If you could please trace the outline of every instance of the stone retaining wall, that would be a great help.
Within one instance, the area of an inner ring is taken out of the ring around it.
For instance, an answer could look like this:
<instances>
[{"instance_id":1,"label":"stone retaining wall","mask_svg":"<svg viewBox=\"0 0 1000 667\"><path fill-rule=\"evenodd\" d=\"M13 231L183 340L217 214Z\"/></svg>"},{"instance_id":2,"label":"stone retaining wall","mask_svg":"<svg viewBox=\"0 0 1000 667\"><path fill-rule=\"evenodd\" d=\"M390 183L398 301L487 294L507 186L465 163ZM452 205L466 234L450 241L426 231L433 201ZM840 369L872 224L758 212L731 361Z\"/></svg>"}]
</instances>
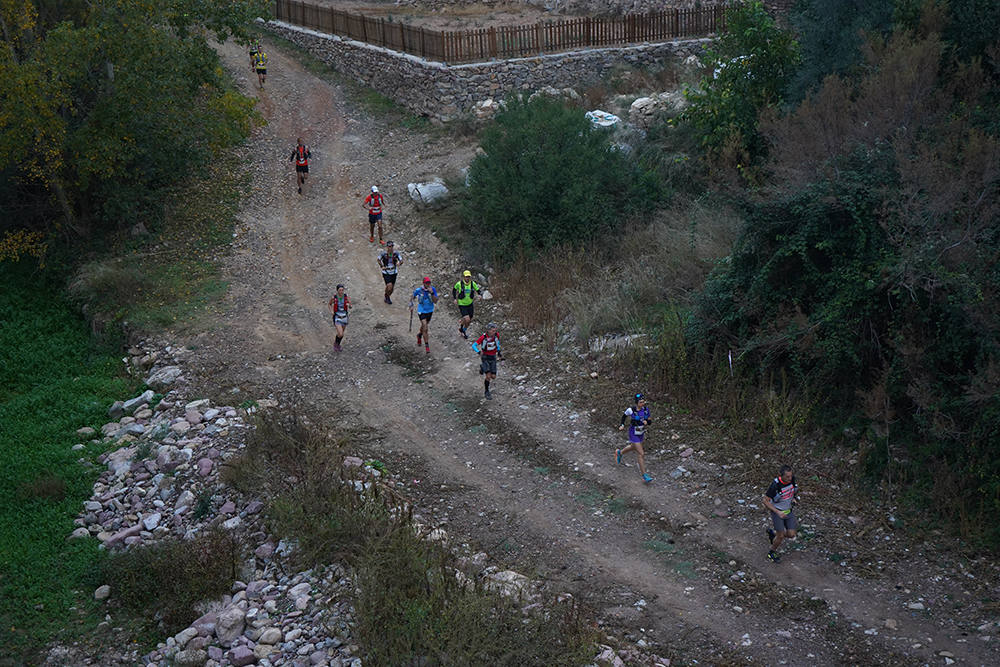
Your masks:
<instances>
[{"instance_id":1,"label":"stone retaining wall","mask_svg":"<svg viewBox=\"0 0 1000 667\"><path fill-rule=\"evenodd\" d=\"M269 30L301 46L338 71L358 82L377 91L413 112L441 120L450 120L472 112L475 103L491 98L499 99L516 92L528 93L546 87L579 89L594 84L616 67L661 66L668 61L679 61L691 55L700 55L709 39L686 40L626 47L595 49L492 62L452 65L427 60L337 36L325 34L272 20L266 25Z\"/></svg>"}]
</instances>

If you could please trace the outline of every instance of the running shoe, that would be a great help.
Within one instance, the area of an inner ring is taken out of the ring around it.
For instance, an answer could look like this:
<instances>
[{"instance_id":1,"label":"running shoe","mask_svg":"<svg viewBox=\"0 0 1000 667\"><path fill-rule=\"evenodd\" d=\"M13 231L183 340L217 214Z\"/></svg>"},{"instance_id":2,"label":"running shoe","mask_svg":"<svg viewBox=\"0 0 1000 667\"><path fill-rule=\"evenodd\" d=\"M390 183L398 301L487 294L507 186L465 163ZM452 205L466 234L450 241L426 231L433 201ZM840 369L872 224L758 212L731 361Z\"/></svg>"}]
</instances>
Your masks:
<instances>
[{"instance_id":1,"label":"running shoe","mask_svg":"<svg viewBox=\"0 0 1000 667\"><path fill-rule=\"evenodd\" d=\"M386 299L386 303L391 305L392 303L391 298L387 296Z\"/></svg>"},{"instance_id":2,"label":"running shoe","mask_svg":"<svg viewBox=\"0 0 1000 667\"><path fill-rule=\"evenodd\" d=\"M372 237L371 235L369 240L372 244L373 243L375 239L374 239L373 235Z\"/></svg>"},{"instance_id":3,"label":"running shoe","mask_svg":"<svg viewBox=\"0 0 1000 667\"><path fill-rule=\"evenodd\" d=\"M465 329L461 327L459 327L459 331L463 338L467 340L469 338Z\"/></svg>"},{"instance_id":4,"label":"running shoe","mask_svg":"<svg viewBox=\"0 0 1000 667\"><path fill-rule=\"evenodd\" d=\"M429 344L425 344L425 352L429 354Z\"/></svg>"},{"instance_id":5,"label":"running shoe","mask_svg":"<svg viewBox=\"0 0 1000 667\"><path fill-rule=\"evenodd\" d=\"M298 194L302 194L302 189L300 185L298 188Z\"/></svg>"},{"instance_id":6,"label":"running shoe","mask_svg":"<svg viewBox=\"0 0 1000 667\"><path fill-rule=\"evenodd\" d=\"M621 449L616 449L616 461L618 465L622 465L622 454Z\"/></svg>"},{"instance_id":7,"label":"running shoe","mask_svg":"<svg viewBox=\"0 0 1000 667\"><path fill-rule=\"evenodd\" d=\"M767 558L773 562L777 563L781 561L781 557L776 551L770 550L767 555Z\"/></svg>"},{"instance_id":8,"label":"running shoe","mask_svg":"<svg viewBox=\"0 0 1000 667\"><path fill-rule=\"evenodd\" d=\"M773 542L776 536L776 532L773 529L769 528L767 530L767 534L769 539L769 543L773 544Z\"/></svg>"},{"instance_id":9,"label":"running shoe","mask_svg":"<svg viewBox=\"0 0 1000 667\"><path fill-rule=\"evenodd\" d=\"M484 394L485 398L488 400L492 400L492 395L490 391L488 390L486 390Z\"/></svg>"},{"instance_id":10,"label":"running shoe","mask_svg":"<svg viewBox=\"0 0 1000 667\"><path fill-rule=\"evenodd\" d=\"M647 484L651 482L653 478L648 474L643 474L643 481Z\"/></svg>"},{"instance_id":11,"label":"running shoe","mask_svg":"<svg viewBox=\"0 0 1000 667\"><path fill-rule=\"evenodd\" d=\"M341 346L339 344L335 344L334 346L334 350L338 352L342 351L341 350Z\"/></svg>"},{"instance_id":12,"label":"running shoe","mask_svg":"<svg viewBox=\"0 0 1000 667\"><path fill-rule=\"evenodd\" d=\"M384 240L380 238L379 240L379 244L384 246L385 245L385 241Z\"/></svg>"}]
</instances>

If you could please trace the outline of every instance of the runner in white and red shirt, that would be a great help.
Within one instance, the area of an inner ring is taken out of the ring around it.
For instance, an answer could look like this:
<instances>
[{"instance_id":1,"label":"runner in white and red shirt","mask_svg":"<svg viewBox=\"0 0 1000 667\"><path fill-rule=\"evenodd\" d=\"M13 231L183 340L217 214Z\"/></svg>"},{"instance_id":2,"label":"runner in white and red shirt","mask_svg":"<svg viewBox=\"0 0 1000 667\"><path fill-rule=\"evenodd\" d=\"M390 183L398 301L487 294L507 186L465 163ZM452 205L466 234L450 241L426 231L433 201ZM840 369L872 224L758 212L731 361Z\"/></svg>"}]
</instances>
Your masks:
<instances>
[{"instance_id":1,"label":"runner in white and red shirt","mask_svg":"<svg viewBox=\"0 0 1000 667\"><path fill-rule=\"evenodd\" d=\"M797 486L791 465L782 465L779 471L779 475L771 483L762 499L765 506L770 510L773 527L767 530L771 546L767 557L774 562L779 562L781 557L776 551L785 538L792 538L796 537L797 520L793 512L793 508Z\"/></svg>"}]
</instances>

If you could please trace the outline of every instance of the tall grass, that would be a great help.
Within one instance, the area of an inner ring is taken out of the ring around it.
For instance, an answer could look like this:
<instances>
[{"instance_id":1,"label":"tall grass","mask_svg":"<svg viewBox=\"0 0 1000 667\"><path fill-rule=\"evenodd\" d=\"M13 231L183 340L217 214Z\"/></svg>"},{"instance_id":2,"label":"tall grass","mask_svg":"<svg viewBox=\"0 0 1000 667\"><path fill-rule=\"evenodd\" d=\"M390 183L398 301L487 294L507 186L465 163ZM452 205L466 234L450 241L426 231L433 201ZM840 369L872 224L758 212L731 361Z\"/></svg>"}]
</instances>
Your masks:
<instances>
[{"instance_id":1,"label":"tall grass","mask_svg":"<svg viewBox=\"0 0 1000 667\"><path fill-rule=\"evenodd\" d=\"M106 419L105 411L113 400L129 394L135 383L125 378L112 348L98 346L90 339L86 324L52 285L23 265L0 265L0 323L0 446L3 458L0 476L0 653L32 663L32 653L61 632L81 631L94 624L92 592L100 556L94 539L66 541L74 526L72 520L88 497L97 472L76 462L82 452L71 452L76 430L85 425L99 428Z\"/></svg>"},{"instance_id":2,"label":"tall grass","mask_svg":"<svg viewBox=\"0 0 1000 667\"><path fill-rule=\"evenodd\" d=\"M267 516L273 532L296 545L294 555L302 568L344 559L354 571L358 590L355 602L357 617L356 637L371 665L429 664L582 665L593 659L595 636L575 605L550 603L531 615L521 612L521 601L508 599L478 583L464 584L459 582L455 556L440 545L419 538L404 500L376 483L359 493L357 487L373 480L364 473L350 476L341 467L347 441L345 435L323 436L298 419L260 422L243 456L226 469L225 479L236 488L259 491L268 498Z\"/></svg>"}]
</instances>

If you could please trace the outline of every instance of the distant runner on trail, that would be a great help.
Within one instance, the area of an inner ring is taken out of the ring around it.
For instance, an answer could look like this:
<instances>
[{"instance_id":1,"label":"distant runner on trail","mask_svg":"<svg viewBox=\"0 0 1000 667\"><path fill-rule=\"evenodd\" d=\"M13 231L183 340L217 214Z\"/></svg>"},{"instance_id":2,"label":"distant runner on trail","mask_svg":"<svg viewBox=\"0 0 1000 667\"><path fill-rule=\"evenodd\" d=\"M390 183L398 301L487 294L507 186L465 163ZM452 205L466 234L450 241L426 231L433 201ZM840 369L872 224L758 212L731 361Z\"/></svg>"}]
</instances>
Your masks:
<instances>
[{"instance_id":1,"label":"distant runner on trail","mask_svg":"<svg viewBox=\"0 0 1000 667\"><path fill-rule=\"evenodd\" d=\"M497 376L497 361L502 359L500 348L500 340L497 332L498 328L495 323L491 322L487 325L486 330L473 345L473 350L480 354L481 363L480 374L485 376L484 383L485 390L484 395L486 399L491 400L490 383Z\"/></svg>"},{"instance_id":2,"label":"distant runner on trail","mask_svg":"<svg viewBox=\"0 0 1000 667\"><path fill-rule=\"evenodd\" d=\"M376 222L378 225L379 243L384 245L383 236L382 211L385 200L384 195L380 193L377 186L371 186L371 192L364 200L362 207L368 210L368 217L370 228L370 236L369 241L374 242L374 233Z\"/></svg>"},{"instance_id":3,"label":"distant runner on trail","mask_svg":"<svg viewBox=\"0 0 1000 667\"><path fill-rule=\"evenodd\" d=\"M402 257L394 251L394 243L390 239L386 244L386 250L379 255L378 259L385 285L384 300L385 304L392 304L391 297L396 282L399 265L403 262Z\"/></svg>"},{"instance_id":4,"label":"distant runner on trail","mask_svg":"<svg viewBox=\"0 0 1000 667\"><path fill-rule=\"evenodd\" d=\"M309 160L311 153L308 147L303 142L303 140L300 136L297 140L297 144L290 157L289 162L294 161L297 177L298 189L298 193L302 195L302 186L306 181L309 171Z\"/></svg>"},{"instance_id":5,"label":"distant runner on trail","mask_svg":"<svg viewBox=\"0 0 1000 667\"><path fill-rule=\"evenodd\" d=\"M644 482L648 483L652 481L652 477L646 473L643 445L646 427L651 423L650 412L643 393L636 393L634 405L625 410L621 419L619 430L624 430L627 420L629 424L628 435L629 444L625 448L616 449L616 461L620 466L623 454L633 451L637 451L639 469Z\"/></svg>"},{"instance_id":6,"label":"distant runner on trail","mask_svg":"<svg viewBox=\"0 0 1000 667\"><path fill-rule=\"evenodd\" d=\"M249 42L248 46L249 62L250 69L254 70L257 55L261 48L259 38L252 38Z\"/></svg>"},{"instance_id":7,"label":"distant runner on trail","mask_svg":"<svg viewBox=\"0 0 1000 667\"><path fill-rule=\"evenodd\" d=\"M428 329L435 305L438 300L438 295L435 288L431 284L431 277L424 277L422 286L415 289L411 297L409 305L410 310L412 311L416 302L418 316L420 323L420 330L417 335L417 345L420 346L422 341L425 348L425 352L429 353L429 336Z\"/></svg>"},{"instance_id":8,"label":"distant runner on trail","mask_svg":"<svg viewBox=\"0 0 1000 667\"><path fill-rule=\"evenodd\" d=\"M259 50L253 57L254 68L257 74L260 88L263 88L266 80L268 55L263 50Z\"/></svg>"},{"instance_id":9,"label":"distant runner on trail","mask_svg":"<svg viewBox=\"0 0 1000 667\"><path fill-rule=\"evenodd\" d=\"M473 302L475 294L480 294L481 290L480 285L472 280L472 275L469 270L465 270L461 279L455 285L453 289L453 297L456 301L459 307L461 317L458 326L460 334L466 339L468 339L467 329L473 318L474 312L474 306Z\"/></svg>"},{"instance_id":10,"label":"distant runner on trail","mask_svg":"<svg viewBox=\"0 0 1000 667\"><path fill-rule=\"evenodd\" d=\"M779 475L772 482L762 498L764 504L770 511L773 528L768 528L767 532L771 546L767 556L772 562L780 562L781 556L776 552L785 538L794 539L796 535L797 519L793 511L797 487L792 467L788 465L782 465L779 471Z\"/></svg>"},{"instance_id":11,"label":"distant runner on trail","mask_svg":"<svg viewBox=\"0 0 1000 667\"><path fill-rule=\"evenodd\" d=\"M351 306L351 302L343 284L336 285L336 294L328 301L328 307L332 315L337 334L335 340L334 350L338 352L341 351L341 343L344 337L347 324L348 326L349 312Z\"/></svg>"}]
</instances>

